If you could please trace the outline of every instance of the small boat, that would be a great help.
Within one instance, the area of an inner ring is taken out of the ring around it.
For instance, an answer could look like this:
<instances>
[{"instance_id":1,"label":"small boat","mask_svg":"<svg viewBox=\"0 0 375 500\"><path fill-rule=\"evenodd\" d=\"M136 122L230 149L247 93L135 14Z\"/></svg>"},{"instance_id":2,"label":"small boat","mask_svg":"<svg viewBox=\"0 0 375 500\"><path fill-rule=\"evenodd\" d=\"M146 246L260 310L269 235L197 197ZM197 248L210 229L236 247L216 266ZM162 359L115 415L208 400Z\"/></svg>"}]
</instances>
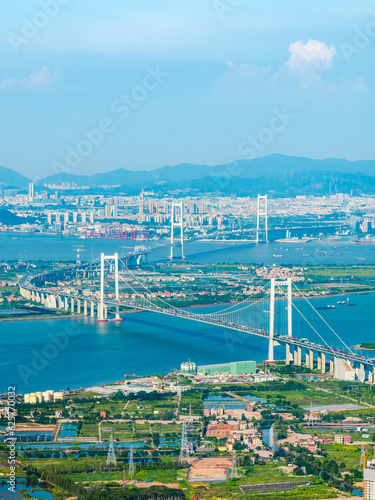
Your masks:
<instances>
[{"instance_id":1,"label":"small boat","mask_svg":"<svg viewBox=\"0 0 375 500\"><path fill-rule=\"evenodd\" d=\"M305 257L310 256L310 254L303 254L301 255Z\"/></svg>"},{"instance_id":2,"label":"small boat","mask_svg":"<svg viewBox=\"0 0 375 500\"><path fill-rule=\"evenodd\" d=\"M273 257L278 258L280 258L284 256L281 254L273 254Z\"/></svg>"},{"instance_id":3,"label":"small boat","mask_svg":"<svg viewBox=\"0 0 375 500\"><path fill-rule=\"evenodd\" d=\"M366 260L366 257L357 257L356 259L359 261L363 261Z\"/></svg>"}]
</instances>

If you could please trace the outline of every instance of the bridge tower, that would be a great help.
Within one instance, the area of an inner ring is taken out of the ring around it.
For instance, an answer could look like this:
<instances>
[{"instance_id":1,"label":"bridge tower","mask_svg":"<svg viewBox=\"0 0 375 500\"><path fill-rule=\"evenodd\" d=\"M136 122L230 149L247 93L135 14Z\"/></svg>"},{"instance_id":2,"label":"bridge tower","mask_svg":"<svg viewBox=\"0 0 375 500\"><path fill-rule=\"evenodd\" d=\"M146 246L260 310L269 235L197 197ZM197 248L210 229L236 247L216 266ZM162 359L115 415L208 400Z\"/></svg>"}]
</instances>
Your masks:
<instances>
[{"instance_id":1,"label":"bridge tower","mask_svg":"<svg viewBox=\"0 0 375 500\"><path fill-rule=\"evenodd\" d=\"M258 244L263 234L264 238L264 242L268 243L268 200L267 195L261 196L263 195L258 195L257 204L257 222L256 241ZM261 218L263 218L263 226L262 228Z\"/></svg>"},{"instance_id":2,"label":"bridge tower","mask_svg":"<svg viewBox=\"0 0 375 500\"><path fill-rule=\"evenodd\" d=\"M272 278L271 281L270 297L269 322L269 342L268 361L274 361L274 348L275 342L274 338L275 328L275 292L276 286L287 286L287 325L288 329L287 334L288 337L292 337L292 279L290 278L284 281L278 281L274 278ZM290 348L289 344L286 344L286 363L289 364L291 357L290 352Z\"/></svg>"},{"instance_id":3,"label":"bridge tower","mask_svg":"<svg viewBox=\"0 0 375 500\"><path fill-rule=\"evenodd\" d=\"M107 256L103 253L101 253L100 279L100 301L98 309L98 321L106 321L105 315L104 296L104 283L105 265L106 261L114 261L115 283L115 291L116 309L116 313L115 320L120 321L119 310L119 289L118 280L119 276L118 267L118 252L111 256ZM111 265L111 271L112 269L112 263Z\"/></svg>"},{"instance_id":4,"label":"bridge tower","mask_svg":"<svg viewBox=\"0 0 375 500\"><path fill-rule=\"evenodd\" d=\"M184 206L183 202L177 203L172 201L171 216L171 251L170 258L173 259L174 257L174 241L175 243L174 234L174 227L180 227L180 232L181 254L181 258L183 259L185 258L184 253L184 232L183 234L184 226ZM179 208L179 221L175 222L176 215L178 218L177 210L175 210Z\"/></svg>"}]
</instances>

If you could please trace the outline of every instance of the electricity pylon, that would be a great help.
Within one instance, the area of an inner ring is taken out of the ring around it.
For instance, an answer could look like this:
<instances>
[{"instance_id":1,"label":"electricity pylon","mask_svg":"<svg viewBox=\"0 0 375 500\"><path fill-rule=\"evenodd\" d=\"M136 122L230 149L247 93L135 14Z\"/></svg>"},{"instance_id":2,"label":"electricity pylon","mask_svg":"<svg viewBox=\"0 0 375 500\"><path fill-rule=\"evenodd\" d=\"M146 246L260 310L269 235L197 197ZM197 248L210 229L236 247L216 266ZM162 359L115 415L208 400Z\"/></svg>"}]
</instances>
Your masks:
<instances>
[{"instance_id":1,"label":"electricity pylon","mask_svg":"<svg viewBox=\"0 0 375 500\"><path fill-rule=\"evenodd\" d=\"M181 465L186 464L190 465L190 461L189 450L187 440L187 432L186 423L184 420L183 424L181 442L181 447L179 459L179 462Z\"/></svg>"},{"instance_id":2,"label":"electricity pylon","mask_svg":"<svg viewBox=\"0 0 375 500\"><path fill-rule=\"evenodd\" d=\"M113 429L112 432L110 436L110 442L109 449L107 457L107 466L111 464L115 465L116 467L116 460L114 447L113 440Z\"/></svg>"}]
</instances>

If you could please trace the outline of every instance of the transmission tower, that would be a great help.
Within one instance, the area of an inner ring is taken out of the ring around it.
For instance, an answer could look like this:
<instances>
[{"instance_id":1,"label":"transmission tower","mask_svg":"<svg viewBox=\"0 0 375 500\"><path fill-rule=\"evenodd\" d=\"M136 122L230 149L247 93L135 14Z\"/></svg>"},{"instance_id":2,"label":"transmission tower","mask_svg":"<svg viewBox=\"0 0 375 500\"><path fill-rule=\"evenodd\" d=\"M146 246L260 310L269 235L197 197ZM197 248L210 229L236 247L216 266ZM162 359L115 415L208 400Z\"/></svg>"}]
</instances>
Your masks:
<instances>
[{"instance_id":1,"label":"transmission tower","mask_svg":"<svg viewBox=\"0 0 375 500\"><path fill-rule=\"evenodd\" d=\"M235 450L233 450L232 461L232 465L231 469L230 476L231 479L235 479L238 478L237 462L236 458L236 454Z\"/></svg>"},{"instance_id":2,"label":"transmission tower","mask_svg":"<svg viewBox=\"0 0 375 500\"><path fill-rule=\"evenodd\" d=\"M133 445L131 445L130 451L129 468L129 476L132 478L134 476L135 470L133 456Z\"/></svg>"},{"instance_id":3,"label":"transmission tower","mask_svg":"<svg viewBox=\"0 0 375 500\"><path fill-rule=\"evenodd\" d=\"M308 426L314 426L314 420L312 412L312 403L310 400L310 405L308 421Z\"/></svg>"},{"instance_id":4,"label":"transmission tower","mask_svg":"<svg viewBox=\"0 0 375 500\"><path fill-rule=\"evenodd\" d=\"M113 428L110 437L110 442L109 449L107 457L107 465L108 467L111 463L112 464L116 466L116 460L114 446L113 441Z\"/></svg>"},{"instance_id":5,"label":"transmission tower","mask_svg":"<svg viewBox=\"0 0 375 500\"><path fill-rule=\"evenodd\" d=\"M181 442L181 447L179 459L179 462L181 465L186 464L190 465L190 459L188 446L187 439L187 430L186 423L184 420L183 424Z\"/></svg>"}]
</instances>

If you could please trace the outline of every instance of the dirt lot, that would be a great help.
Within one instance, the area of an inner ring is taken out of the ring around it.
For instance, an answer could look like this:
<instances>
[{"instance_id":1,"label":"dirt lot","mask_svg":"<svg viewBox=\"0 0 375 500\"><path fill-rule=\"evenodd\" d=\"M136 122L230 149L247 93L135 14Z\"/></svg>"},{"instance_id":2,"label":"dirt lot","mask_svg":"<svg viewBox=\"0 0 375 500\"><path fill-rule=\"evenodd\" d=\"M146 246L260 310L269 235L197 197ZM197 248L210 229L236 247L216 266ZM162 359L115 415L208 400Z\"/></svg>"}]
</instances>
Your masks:
<instances>
[{"instance_id":1,"label":"dirt lot","mask_svg":"<svg viewBox=\"0 0 375 500\"><path fill-rule=\"evenodd\" d=\"M196 459L191 462L190 475L189 474L190 479L205 478L223 478L224 481L227 476L227 471L231 466L231 458L219 457L218 458L212 457L204 458Z\"/></svg>"}]
</instances>

